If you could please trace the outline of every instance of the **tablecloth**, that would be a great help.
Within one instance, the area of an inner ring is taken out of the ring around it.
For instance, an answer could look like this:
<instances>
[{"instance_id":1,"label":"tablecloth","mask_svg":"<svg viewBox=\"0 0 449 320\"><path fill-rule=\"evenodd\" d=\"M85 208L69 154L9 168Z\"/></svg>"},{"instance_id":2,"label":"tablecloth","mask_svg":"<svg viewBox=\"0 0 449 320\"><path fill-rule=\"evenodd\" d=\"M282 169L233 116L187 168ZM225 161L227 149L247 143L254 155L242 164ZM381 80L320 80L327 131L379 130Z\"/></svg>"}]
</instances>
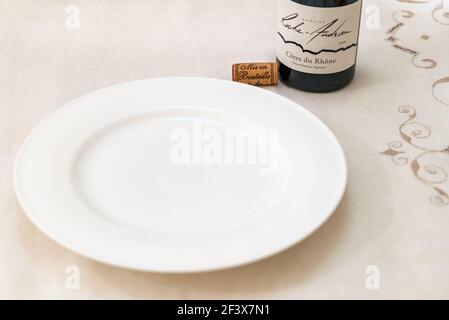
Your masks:
<instances>
[{"instance_id":1,"label":"tablecloth","mask_svg":"<svg viewBox=\"0 0 449 320\"><path fill-rule=\"evenodd\" d=\"M231 79L231 65L238 62L275 61L277 0L132 0L52 0L0 0L0 298L134 298L167 299L227 298L266 299L359 298L366 299L399 298L449 298L449 0L364 0L356 79L345 89L327 94L304 93L281 85L265 88L297 102L324 121L336 135L345 150L349 168L348 189L340 205L329 221L309 238L286 251L259 262L229 270L188 275L172 275L138 272L108 266L82 257L65 249L45 236L25 216L14 195L12 173L15 156L21 143L34 126L57 108L79 96L104 87L132 80L165 76L195 76ZM75 270L79 281L74 287L69 284Z\"/></svg>"}]
</instances>

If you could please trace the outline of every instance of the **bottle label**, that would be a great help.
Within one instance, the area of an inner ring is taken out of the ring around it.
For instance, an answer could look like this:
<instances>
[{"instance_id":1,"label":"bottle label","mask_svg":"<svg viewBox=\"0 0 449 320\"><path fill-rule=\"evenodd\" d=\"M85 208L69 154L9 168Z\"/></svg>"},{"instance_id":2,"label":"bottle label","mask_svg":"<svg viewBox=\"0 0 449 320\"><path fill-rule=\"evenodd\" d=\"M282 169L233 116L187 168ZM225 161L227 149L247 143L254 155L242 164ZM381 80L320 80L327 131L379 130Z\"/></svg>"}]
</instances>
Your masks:
<instances>
[{"instance_id":1,"label":"bottle label","mask_svg":"<svg viewBox=\"0 0 449 320\"><path fill-rule=\"evenodd\" d=\"M299 4L291 0L280 0L279 10L280 16L277 38L277 57L284 65L301 72L315 74L327 74L339 72L347 69L355 64L356 58L361 10L361 0L346 6L336 7L315 7Z\"/></svg>"}]
</instances>

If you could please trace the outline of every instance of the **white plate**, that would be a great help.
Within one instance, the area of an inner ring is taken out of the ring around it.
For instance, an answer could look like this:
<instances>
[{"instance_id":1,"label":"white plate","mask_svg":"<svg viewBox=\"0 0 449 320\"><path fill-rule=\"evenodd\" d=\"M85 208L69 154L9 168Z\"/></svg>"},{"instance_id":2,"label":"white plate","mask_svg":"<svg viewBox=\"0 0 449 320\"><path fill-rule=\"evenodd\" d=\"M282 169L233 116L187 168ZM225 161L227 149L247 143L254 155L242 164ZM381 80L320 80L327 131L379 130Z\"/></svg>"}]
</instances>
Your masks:
<instances>
[{"instance_id":1,"label":"white plate","mask_svg":"<svg viewBox=\"0 0 449 320\"><path fill-rule=\"evenodd\" d=\"M342 197L346 184L347 169L343 152L335 137L321 121L297 104L269 91L228 81L196 78L163 78L131 82L96 91L65 105L40 124L28 137L21 148L15 166L15 185L17 197L26 214L40 230L62 245L80 254L111 265L147 271L166 272L198 272L238 266L270 256L293 245L313 232L329 217ZM218 161L226 156L228 160L211 164L206 161ZM238 135L231 141L229 133Z\"/></svg>"}]
</instances>

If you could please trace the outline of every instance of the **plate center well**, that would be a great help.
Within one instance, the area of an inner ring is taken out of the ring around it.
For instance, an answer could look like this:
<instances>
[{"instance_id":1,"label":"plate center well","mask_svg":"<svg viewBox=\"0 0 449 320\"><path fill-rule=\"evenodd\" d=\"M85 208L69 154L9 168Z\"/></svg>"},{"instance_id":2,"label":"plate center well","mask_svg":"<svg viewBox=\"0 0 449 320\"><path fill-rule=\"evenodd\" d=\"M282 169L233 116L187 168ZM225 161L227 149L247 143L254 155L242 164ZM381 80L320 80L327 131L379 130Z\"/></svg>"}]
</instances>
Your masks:
<instances>
[{"instance_id":1,"label":"plate center well","mask_svg":"<svg viewBox=\"0 0 449 320\"><path fill-rule=\"evenodd\" d=\"M86 205L104 218L124 227L147 231L194 235L200 231L221 232L240 225L263 213L281 193L287 181L276 134L269 130L251 128L243 121L226 112L200 108L167 108L139 115L110 125L90 137L79 151L73 170L73 182L78 194Z\"/></svg>"}]
</instances>

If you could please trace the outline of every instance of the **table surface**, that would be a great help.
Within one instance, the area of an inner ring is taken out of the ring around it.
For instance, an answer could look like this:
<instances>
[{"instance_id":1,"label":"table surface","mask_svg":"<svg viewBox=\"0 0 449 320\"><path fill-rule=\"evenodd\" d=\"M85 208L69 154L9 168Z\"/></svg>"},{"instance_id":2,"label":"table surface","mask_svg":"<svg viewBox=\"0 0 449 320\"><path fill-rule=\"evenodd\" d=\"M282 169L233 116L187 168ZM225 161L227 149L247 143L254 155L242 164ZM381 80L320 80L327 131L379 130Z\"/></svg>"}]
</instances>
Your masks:
<instances>
[{"instance_id":1,"label":"table surface","mask_svg":"<svg viewBox=\"0 0 449 320\"><path fill-rule=\"evenodd\" d=\"M404 0L364 1L357 74L351 85L340 91L328 94L303 93L281 85L267 88L299 103L323 120L335 133L346 152L349 168L349 185L343 201L330 220L309 238L290 249L266 260L230 270L190 275L171 275L137 272L111 267L82 257L59 246L34 227L21 210L13 192L12 171L15 156L21 143L33 127L55 109L79 96L110 85L138 79L166 76L196 76L231 79L231 65L238 62L257 61L273 61L275 57L276 0L199 0L71 1L0 0L0 184L0 298L156 298L160 299L231 298L303 299L316 298L449 298L449 36L449 0L410 1ZM70 266L79 267L79 289L67 285L67 277L71 275ZM379 287L369 285L378 274ZM79 13L79 28L74 17Z\"/></svg>"}]
</instances>

